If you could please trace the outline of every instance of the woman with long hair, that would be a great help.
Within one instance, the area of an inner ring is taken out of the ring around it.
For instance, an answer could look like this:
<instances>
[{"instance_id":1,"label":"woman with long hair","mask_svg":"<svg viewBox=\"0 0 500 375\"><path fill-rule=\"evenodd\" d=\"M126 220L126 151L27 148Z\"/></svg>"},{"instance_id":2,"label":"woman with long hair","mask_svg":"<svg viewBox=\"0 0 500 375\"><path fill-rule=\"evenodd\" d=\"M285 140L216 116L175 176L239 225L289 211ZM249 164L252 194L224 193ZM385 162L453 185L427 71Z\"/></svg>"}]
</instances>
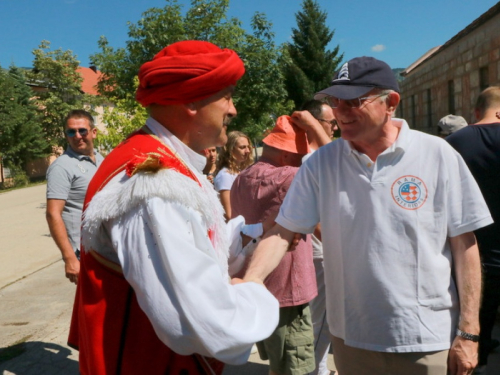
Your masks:
<instances>
[{"instance_id":1,"label":"woman with long hair","mask_svg":"<svg viewBox=\"0 0 500 375\"><path fill-rule=\"evenodd\" d=\"M231 219L230 194L231 187L239 172L251 165L253 162L253 150L251 142L248 136L239 131L233 131L228 134L228 141L220 153L217 168L217 172L214 181L215 190L219 192L220 199L225 211L226 220Z\"/></svg>"}]
</instances>

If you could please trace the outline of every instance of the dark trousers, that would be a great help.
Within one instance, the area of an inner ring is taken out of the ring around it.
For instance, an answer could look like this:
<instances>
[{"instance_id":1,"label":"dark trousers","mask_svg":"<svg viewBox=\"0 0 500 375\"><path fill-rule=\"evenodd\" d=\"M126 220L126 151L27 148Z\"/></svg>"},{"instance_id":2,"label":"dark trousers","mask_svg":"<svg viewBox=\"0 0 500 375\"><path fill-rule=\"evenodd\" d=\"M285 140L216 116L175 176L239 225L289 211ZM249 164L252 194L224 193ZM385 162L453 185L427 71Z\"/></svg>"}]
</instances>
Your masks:
<instances>
[{"instance_id":1,"label":"dark trousers","mask_svg":"<svg viewBox=\"0 0 500 375\"><path fill-rule=\"evenodd\" d=\"M492 274L487 272L487 269L483 276L483 294L479 317L480 323L479 359L479 365L484 365L487 363L487 359L491 346L491 334L494 326L499 305L500 305L500 274Z\"/></svg>"}]
</instances>

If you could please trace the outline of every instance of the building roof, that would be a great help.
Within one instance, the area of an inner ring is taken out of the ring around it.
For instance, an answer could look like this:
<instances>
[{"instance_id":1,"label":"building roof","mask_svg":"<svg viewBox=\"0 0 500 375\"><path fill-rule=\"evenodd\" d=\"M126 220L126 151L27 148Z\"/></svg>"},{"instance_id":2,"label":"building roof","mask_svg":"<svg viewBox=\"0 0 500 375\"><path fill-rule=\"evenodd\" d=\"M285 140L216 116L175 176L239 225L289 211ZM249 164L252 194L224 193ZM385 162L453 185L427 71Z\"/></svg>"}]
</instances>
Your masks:
<instances>
[{"instance_id":1,"label":"building roof","mask_svg":"<svg viewBox=\"0 0 500 375\"><path fill-rule=\"evenodd\" d=\"M445 49L459 40L472 32L484 24L488 21L495 16L500 13L500 2L499 2L487 11L462 30L441 46L435 47L429 51L399 74L405 76L418 66L430 59L441 51Z\"/></svg>"},{"instance_id":2,"label":"building roof","mask_svg":"<svg viewBox=\"0 0 500 375\"><path fill-rule=\"evenodd\" d=\"M400 72L400 75L404 77L405 76L411 72L412 70L418 66L430 56L434 54L437 50L438 50L443 46L438 46L432 48L423 55L409 66L407 68Z\"/></svg>"},{"instance_id":3,"label":"building roof","mask_svg":"<svg viewBox=\"0 0 500 375\"><path fill-rule=\"evenodd\" d=\"M82 91L87 94L94 95L98 95L97 86L100 77L103 74L94 67L86 68L88 67L78 67L77 72L81 75L83 79L82 84Z\"/></svg>"}]
</instances>

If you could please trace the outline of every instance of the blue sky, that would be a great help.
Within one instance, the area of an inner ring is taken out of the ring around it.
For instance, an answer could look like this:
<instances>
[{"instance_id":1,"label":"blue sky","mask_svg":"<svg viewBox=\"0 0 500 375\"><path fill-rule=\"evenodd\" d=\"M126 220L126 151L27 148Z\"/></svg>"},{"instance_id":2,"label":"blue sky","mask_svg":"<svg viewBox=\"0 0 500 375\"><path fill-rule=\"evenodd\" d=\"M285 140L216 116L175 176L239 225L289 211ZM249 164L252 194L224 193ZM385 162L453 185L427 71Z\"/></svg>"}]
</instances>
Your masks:
<instances>
[{"instance_id":1,"label":"blue sky","mask_svg":"<svg viewBox=\"0 0 500 375\"><path fill-rule=\"evenodd\" d=\"M336 31L331 46L339 44L345 60L358 56L369 55L385 61L393 68L404 68L408 66L431 48L444 43L495 4L498 0L421 0L417 1L399 0L359 0L355 1L317 0L321 8L328 13L327 25ZM127 39L127 20L135 24L144 11L152 7L162 7L166 4L164 0L0 0L0 66L6 68L13 63L18 66L28 67L32 65L33 57L31 51L39 45L42 40L50 40L52 49L72 50L84 66L89 66L89 56L98 51L97 42L101 35L106 36L113 47L124 47ZM290 40L291 30L296 26L295 13L301 9L302 0L231 0L229 14L240 19L245 29L250 29L250 17L255 11L264 12L273 24L277 44ZM190 5L190 0L179 0L180 4Z\"/></svg>"}]
</instances>

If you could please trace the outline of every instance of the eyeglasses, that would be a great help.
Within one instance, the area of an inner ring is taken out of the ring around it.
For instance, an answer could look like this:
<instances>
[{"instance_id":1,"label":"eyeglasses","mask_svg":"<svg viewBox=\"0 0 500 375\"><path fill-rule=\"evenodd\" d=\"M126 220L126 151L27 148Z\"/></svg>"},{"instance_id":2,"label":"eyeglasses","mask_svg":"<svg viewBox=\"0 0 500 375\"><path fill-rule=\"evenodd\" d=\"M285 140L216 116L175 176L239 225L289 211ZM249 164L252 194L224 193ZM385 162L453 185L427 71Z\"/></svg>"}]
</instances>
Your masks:
<instances>
[{"instance_id":1,"label":"eyeglasses","mask_svg":"<svg viewBox=\"0 0 500 375\"><path fill-rule=\"evenodd\" d=\"M81 135L79 136L85 137L88 133L88 129L84 128L80 128L78 129L66 129L65 132L66 135L71 138L75 136L77 132Z\"/></svg>"},{"instance_id":2,"label":"eyeglasses","mask_svg":"<svg viewBox=\"0 0 500 375\"><path fill-rule=\"evenodd\" d=\"M339 107L341 101L342 101L350 108L359 108L363 106L368 100L372 101L377 98L382 97L388 96L390 94L384 93L382 94L372 95L365 97L361 97L348 100L340 99L332 96L328 96L326 97L326 101L332 108L336 108Z\"/></svg>"},{"instance_id":3,"label":"eyeglasses","mask_svg":"<svg viewBox=\"0 0 500 375\"><path fill-rule=\"evenodd\" d=\"M323 119L319 118L316 120L324 122L332 126L336 126L337 125L337 121L336 119L328 120Z\"/></svg>"}]
</instances>

